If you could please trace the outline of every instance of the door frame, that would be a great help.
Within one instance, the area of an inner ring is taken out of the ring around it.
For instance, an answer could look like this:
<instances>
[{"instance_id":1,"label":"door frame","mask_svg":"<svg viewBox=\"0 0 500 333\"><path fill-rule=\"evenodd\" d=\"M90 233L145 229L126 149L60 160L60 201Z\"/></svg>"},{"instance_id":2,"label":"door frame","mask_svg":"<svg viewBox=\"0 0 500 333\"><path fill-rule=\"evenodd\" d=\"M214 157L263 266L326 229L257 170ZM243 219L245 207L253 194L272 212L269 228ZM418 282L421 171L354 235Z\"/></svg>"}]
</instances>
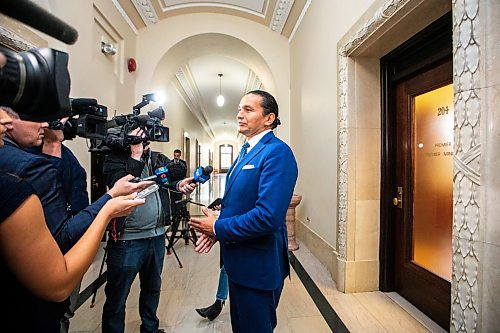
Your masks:
<instances>
[{"instance_id":1,"label":"door frame","mask_svg":"<svg viewBox=\"0 0 500 333\"><path fill-rule=\"evenodd\" d=\"M395 287L394 274L394 252L395 235L392 223L392 199L395 186L394 179L395 169L393 171L395 143L389 134L393 132L396 125L395 118L396 107L395 102L395 87L398 82L424 72L433 67L450 60L453 58L451 35L452 19L451 11L449 12L381 59L381 177L380 216L380 239L379 258L380 262L379 281L380 290L385 292L394 291Z\"/></svg>"}]
</instances>

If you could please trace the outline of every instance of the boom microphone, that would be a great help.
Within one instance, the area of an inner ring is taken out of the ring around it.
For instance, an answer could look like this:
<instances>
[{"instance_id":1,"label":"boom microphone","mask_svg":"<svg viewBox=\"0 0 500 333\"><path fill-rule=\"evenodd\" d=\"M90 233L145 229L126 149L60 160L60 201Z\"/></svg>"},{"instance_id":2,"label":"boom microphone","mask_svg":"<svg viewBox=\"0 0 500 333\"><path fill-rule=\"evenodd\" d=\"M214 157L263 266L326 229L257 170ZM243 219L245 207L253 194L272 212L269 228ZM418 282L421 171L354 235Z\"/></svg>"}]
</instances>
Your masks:
<instances>
[{"instance_id":1,"label":"boom microphone","mask_svg":"<svg viewBox=\"0 0 500 333\"><path fill-rule=\"evenodd\" d=\"M74 28L31 1L25 0L2 0L0 3L0 12L32 27L65 43L71 45L75 43L78 38L78 32Z\"/></svg>"},{"instance_id":2,"label":"boom microphone","mask_svg":"<svg viewBox=\"0 0 500 333\"><path fill-rule=\"evenodd\" d=\"M195 170L194 175L194 182L204 183L210 179L210 175L213 171L213 167L209 165L203 168L201 166Z\"/></svg>"}]
</instances>

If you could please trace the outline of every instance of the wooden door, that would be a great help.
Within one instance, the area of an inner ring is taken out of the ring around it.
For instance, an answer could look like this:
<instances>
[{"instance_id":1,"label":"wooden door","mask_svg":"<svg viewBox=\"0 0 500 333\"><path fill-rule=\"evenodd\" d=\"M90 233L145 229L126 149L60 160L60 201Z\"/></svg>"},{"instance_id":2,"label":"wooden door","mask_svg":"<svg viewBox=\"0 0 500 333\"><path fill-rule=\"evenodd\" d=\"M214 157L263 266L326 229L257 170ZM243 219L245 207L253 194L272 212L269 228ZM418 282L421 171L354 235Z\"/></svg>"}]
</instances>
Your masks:
<instances>
[{"instance_id":1,"label":"wooden door","mask_svg":"<svg viewBox=\"0 0 500 333\"><path fill-rule=\"evenodd\" d=\"M381 200L380 291L396 291L445 329L449 330L451 299L451 279L453 184L453 109L452 26L451 13L448 13L385 57L381 61L382 99L382 167Z\"/></svg>"},{"instance_id":2,"label":"wooden door","mask_svg":"<svg viewBox=\"0 0 500 333\"><path fill-rule=\"evenodd\" d=\"M396 87L396 119L395 144L393 203L393 216L392 221L395 231L395 254L394 258L395 276L395 291L407 299L443 327L448 328L451 302L452 235L453 179L453 88L451 80L452 66L450 61L413 78L400 82Z\"/></svg>"}]
</instances>

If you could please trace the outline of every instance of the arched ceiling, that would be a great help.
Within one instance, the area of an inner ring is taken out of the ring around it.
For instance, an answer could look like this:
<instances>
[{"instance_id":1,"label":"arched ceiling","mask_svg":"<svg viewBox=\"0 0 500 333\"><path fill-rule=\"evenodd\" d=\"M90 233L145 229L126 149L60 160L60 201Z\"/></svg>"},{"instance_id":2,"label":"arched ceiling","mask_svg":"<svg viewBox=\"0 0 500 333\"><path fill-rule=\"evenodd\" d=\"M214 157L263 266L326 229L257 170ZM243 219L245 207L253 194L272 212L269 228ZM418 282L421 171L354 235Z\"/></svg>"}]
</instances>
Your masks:
<instances>
[{"instance_id":1,"label":"arched ceiling","mask_svg":"<svg viewBox=\"0 0 500 333\"><path fill-rule=\"evenodd\" d=\"M308 0L220 0L216 1L202 0L112 0L116 5L122 8L122 15L126 16L129 24L134 30L138 30L148 26L156 24L161 20L167 19L174 16L195 13L219 13L236 16L248 19L267 26L273 31L289 38L293 31Z\"/></svg>"},{"instance_id":2,"label":"arched ceiling","mask_svg":"<svg viewBox=\"0 0 500 333\"><path fill-rule=\"evenodd\" d=\"M180 58L185 59L183 63L176 62L176 69L169 68L168 72L156 73L157 76L168 76L176 86L180 96L191 111L198 119L212 139L216 141L222 138L232 137L236 139L236 112L239 101L244 93L252 89L273 89L274 82L270 82L270 78L265 71L258 71L265 65L262 60L258 65L247 62L237 55L214 51L215 52L186 56L185 52ZM198 13L215 13L240 17L266 26L271 33L279 34L286 38L293 36L303 12L307 7L308 0L220 0L216 1L202 0L111 0L132 30L139 34L142 29L147 29L156 25L161 21L177 16ZM219 73L223 73L222 82L222 93L226 101L224 107L218 107L216 103L219 87ZM218 43L219 50L227 49L232 43L229 39L223 39L221 43L229 43L224 46ZM202 47L198 44L197 50L205 50L210 49L209 45ZM162 66L157 69L161 70Z\"/></svg>"}]
</instances>

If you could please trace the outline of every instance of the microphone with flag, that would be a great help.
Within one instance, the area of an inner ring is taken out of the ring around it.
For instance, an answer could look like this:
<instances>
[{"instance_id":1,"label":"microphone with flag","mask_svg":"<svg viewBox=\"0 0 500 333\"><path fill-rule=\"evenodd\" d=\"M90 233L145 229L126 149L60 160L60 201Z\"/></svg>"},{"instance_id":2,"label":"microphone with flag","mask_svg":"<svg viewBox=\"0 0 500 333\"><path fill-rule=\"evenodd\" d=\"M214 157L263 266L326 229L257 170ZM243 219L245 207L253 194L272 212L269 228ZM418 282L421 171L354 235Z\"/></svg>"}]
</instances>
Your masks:
<instances>
[{"instance_id":1,"label":"microphone with flag","mask_svg":"<svg viewBox=\"0 0 500 333\"><path fill-rule=\"evenodd\" d=\"M144 178L136 177L130 180L130 182L134 182L135 183L143 181L154 181L160 185L162 186L166 186L171 184L171 182L169 174L169 170L167 166L162 166L164 167L157 168L154 172L155 174Z\"/></svg>"},{"instance_id":2,"label":"microphone with flag","mask_svg":"<svg viewBox=\"0 0 500 333\"><path fill-rule=\"evenodd\" d=\"M194 178L193 182L199 183L203 184L204 183L210 179L210 175L213 171L213 167L209 165L205 166L207 167L201 167L203 166L198 167L194 172Z\"/></svg>"},{"instance_id":3,"label":"microphone with flag","mask_svg":"<svg viewBox=\"0 0 500 333\"><path fill-rule=\"evenodd\" d=\"M168 165L156 169L154 172L154 175L143 178L136 177L130 180L132 182L149 181L153 180L162 186L166 186L170 185L172 181L170 171ZM205 167L199 166L194 172L193 178L193 182L202 184L210 179L210 175L213 171L213 167L209 165Z\"/></svg>"}]
</instances>

